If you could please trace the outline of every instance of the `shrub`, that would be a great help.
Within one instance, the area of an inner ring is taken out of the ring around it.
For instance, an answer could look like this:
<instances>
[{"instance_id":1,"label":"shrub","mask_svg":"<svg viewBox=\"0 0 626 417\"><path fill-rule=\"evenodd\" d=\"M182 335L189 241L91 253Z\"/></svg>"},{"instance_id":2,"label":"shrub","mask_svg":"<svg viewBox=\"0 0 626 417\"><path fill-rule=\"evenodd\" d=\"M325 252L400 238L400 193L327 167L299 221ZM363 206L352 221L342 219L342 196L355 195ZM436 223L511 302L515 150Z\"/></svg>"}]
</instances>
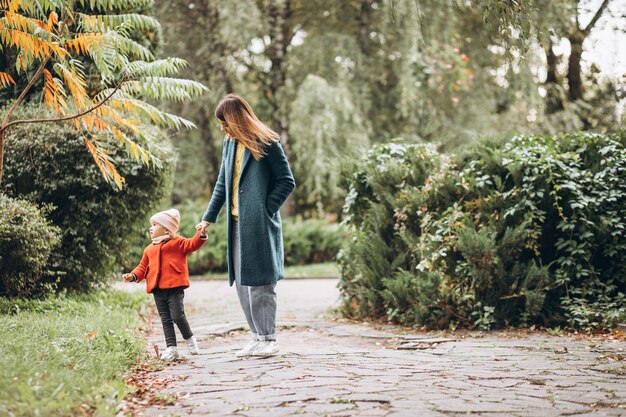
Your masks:
<instances>
[{"instance_id":1,"label":"shrub","mask_svg":"<svg viewBox=\"0 0 626 417\"><path fill-rule=\"evenodd\" d=\"M168 189L170 170L167 163L163 169L145 167L117 148L111 149L111 155L127 183L123 190L119 191L106 183L85 147L79 132L68 124L49 124L18 125L8 131L6 139L5 170L2 186L8 194L34 202L46 204L52 207L47 216L61 231L62 237L60 250L52 252L45 275L59 278L59 287L77 290L86 290L103 282L109 274L120 269L120 264L126 261L129 249L141 239L140 229L145 228L146 216L162 199ZM163 159L171 157L163 138L161 143L152 145L152 151ZM23 117L28 118L36 117L33 109L25 107Z\"/></svg>"},{"instance_id":2,"label":"shrub","mask_svg":"<svg viewBox=\"0 0 626 417\"><path fill-rule=\"evenodd\" d=\"M442 165L442 157L432 149L424 146L406 146L395 143L374 146L361 161L342 166L343 186L348 189L344 210L344 222L348 227L350 235L338 257L341 274L340 286L344 300L344 313L350 316L365 317L391 317L400 322L411 323L410 319L405 313L410 308L408 301L420 299L419 289L407 281L405 271L411 273L416 269L407 266L412 262L406 258L412 252L399 237L400 230L396 228L395 217L404 218L408 215L397 208L408 201L407 190L424 185L426 179ZM401 279L395 284L394 276Z\"/></svg>"},{"instance_id":3,"label":"shrub","mask_svg":"<svg viewBox=\"0 0 626 417\"><path fill-rule=\"evenodd\" d=\"M345 177L350 190L345 204L346 222L352 228L352 237L341 258L342 284L346 314L384 317L403 323L442 327L459 325L484 328L509 325L564 325L589 330L610 326L624 311L619 307L626 291L626 260L622 255L626 247L626 185L622 180L626 172L626 153L623 136L579 134L554 137L522 136L514 138L506 144L485 140L451 159L418 145L384 145L376 147L357 165L349 168ZM416 303L427 302L416 310Z\"/></svg>"},{"instance_id":4,"label":"shrub","mask_svg":"<svg viewBox=\"0 0 626 417\"><path fill-rule=\"evenodd\" d=\"M290 266L295 265L301 265L334 261L339 250L343 239L343 234L338 224L329 223L323 220L313 219L304 220L296 218L287 218L283 220L283 232L285 259L285 264Z\"/></svg>"},{"instance_id":5,"label":"shrub","mask_svg":"<svg viewBox=\"0 0 626 417\"><path fill-rule=\"evenodd\" d=\"M51 251L58 246L60 240L59 229L51 225L44 217L45 213L34 204L25 201L12 199L0 193L0 295L11 296L29 296L41 293L46 289L45 281L42 280Z\"/></svg>"}]
</instances>

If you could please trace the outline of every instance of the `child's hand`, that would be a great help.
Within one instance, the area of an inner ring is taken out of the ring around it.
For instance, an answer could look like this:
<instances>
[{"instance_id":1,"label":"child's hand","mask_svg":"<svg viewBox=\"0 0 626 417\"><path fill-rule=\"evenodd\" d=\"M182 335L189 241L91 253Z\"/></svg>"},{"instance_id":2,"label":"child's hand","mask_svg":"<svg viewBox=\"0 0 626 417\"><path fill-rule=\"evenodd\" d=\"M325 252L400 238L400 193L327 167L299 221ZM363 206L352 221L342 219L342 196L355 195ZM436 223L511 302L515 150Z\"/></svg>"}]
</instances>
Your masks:
<instances>
[{"instance_id":1,"label":"child's hand","mask_svg":"<svg viewBox=\"0 0 626 417\"><path fill-rule=\"evenodd\" d=\"M206 231L207 227L211 224L208 222L203 220L198 224L196 225L196 229L200 234L201 235L206 235Z\"/></svg>"},{"instance_id":2,"label":"child's hand","mask_svg":"<svg viewBox=\"0 0 626 417\"><path fill-rule=\"evenodd\" d=\"M133 281L134 279L133 275L130 273L125 273L127 274L123 274L123 277L124 281L129 282Z\"/></svg>"}]
</instances>

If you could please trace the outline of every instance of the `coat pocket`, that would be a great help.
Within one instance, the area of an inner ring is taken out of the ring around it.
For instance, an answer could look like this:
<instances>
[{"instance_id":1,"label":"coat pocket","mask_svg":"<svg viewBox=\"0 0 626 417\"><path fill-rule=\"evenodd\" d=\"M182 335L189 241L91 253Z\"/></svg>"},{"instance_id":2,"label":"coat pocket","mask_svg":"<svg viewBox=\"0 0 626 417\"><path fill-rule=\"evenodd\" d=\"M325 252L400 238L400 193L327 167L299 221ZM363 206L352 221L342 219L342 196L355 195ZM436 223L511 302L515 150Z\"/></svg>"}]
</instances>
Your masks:
<instances>
[{"instance_id":1,"label":"coat pocket","mask_svg":"<svg viewBox=\"0 0 626 417\"><path fill-rule=\"evenodd\" d=\"M168 262L170 266L174 271L178 273L182 273L182 271L181 267L172 261L170 261Z\"/></svg>"}]
</instances>

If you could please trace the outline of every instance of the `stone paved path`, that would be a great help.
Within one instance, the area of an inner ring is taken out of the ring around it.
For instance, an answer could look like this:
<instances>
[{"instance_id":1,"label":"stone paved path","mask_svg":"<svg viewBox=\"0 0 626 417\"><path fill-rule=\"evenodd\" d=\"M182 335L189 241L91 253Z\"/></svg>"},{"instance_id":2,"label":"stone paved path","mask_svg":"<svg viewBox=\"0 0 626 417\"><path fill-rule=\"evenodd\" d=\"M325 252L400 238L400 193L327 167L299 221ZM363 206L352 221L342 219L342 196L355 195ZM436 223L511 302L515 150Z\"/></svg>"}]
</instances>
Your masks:
<instances>
[{"instance_id":1,"label":"stone paved path","mask_svg":"<svg viewBox=\"0 0 626 417\"><path fill-rule=\"evenodd\" d=\"M184 360L159 372L165 376L183 375L186 379L177 380L166 392L180 397L176 405L144 410L145 416L344 416L454 416L469 415L492 416L626 416L626 342L596 338L578 338L540 334L518 337L512 334L486 333L408 333L397 327L380 327L329 320L324 313L339 301L335 280L285 280L278 284L279 304L279 340L282 356L266 359L239 359L233 355L248 339L234 290L224 282L194 282L186 294L186 307L192 328L200 340L201 354L194 357L187 355L184 345L179 347ZM159 321L154 317L154 340L162 349L164 344Z\"/></svg>"}]
</instances>

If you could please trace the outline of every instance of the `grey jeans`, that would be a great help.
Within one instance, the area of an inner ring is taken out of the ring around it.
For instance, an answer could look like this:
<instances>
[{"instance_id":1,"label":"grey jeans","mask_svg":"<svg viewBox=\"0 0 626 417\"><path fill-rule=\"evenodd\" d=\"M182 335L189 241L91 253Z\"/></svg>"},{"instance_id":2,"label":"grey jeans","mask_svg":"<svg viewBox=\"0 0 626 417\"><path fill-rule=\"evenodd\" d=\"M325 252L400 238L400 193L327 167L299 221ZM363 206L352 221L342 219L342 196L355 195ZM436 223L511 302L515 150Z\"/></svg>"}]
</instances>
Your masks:
<instances>
[{"instance_id":1,"label":"grey jeans","mask_svg":"<svg viewBox=\"0 0 626 417\"><path fill-rule=\"evenodd\" d=\"M254 338L261 340L276 340L276 322L277 296L275 291L276 283L263 286L249 286L241 285L240 268L241 263L240 254L240 246L239 227L238 222L233 220L232 223L232 235L233 239L232 246L232 257L237 294L246 319Z\"/></svg>"}]
</instances>

